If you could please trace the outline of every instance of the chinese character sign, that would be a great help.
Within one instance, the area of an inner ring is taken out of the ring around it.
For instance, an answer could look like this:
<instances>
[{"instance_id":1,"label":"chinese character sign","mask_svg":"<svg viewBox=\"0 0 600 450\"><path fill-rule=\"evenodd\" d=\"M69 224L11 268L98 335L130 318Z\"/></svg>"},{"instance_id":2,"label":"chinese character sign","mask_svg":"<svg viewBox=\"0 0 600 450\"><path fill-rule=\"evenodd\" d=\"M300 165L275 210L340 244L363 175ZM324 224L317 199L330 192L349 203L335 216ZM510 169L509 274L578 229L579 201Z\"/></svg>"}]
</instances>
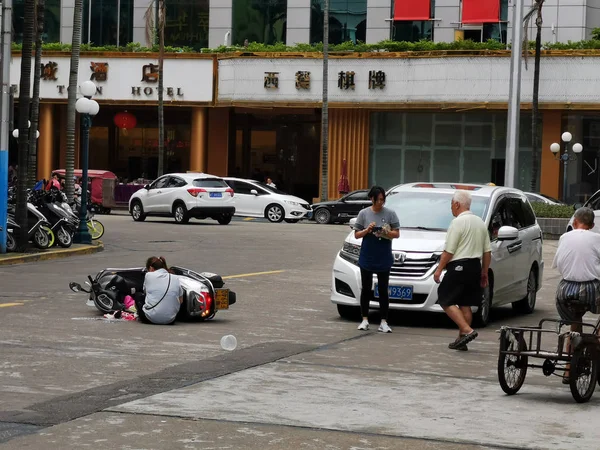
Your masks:
<instances>
[{"instance_id":1,"label":"chinese character sign","mask_svg":"<svg viewBox=\"0 0 600 450\"><path fill-rule=\"evenodd\" d=\"M90 69L92 72L90 80L95 81L93 80L100 81L107 81L108 69L108 62L90 62Z\"/></svg>"},{"instance_id":2,"label":"chinese character sign","mask_svg":"<svg viewBox=\"0 0 600 450\"><path fill-rule=\"evenodd\" d=\"M265 72L264 81L264 88L269 89L278 89L279 80L278 77L279 73L277 72Z\"/></svg>"},{"instance_id":3,"label":"chinese character sign","mask_svg":"<svg viewBox=\"0 0 600 450\"><path fill-rule=\"evenodd\" d=\"M369 71L369 89L377 89L375 88L383 89L385 86L386 80L385 82L386 75L385 77L385 72L381 71L376 71L373 70Z\"/></svg>"},{"instance_id":4,"label":"chinese character sign","mask_svg":"<svg viewBox=\"0 0 600 450\"><path fill-rule=\"evenodd\" d=\"M309 90L310 88L310 72L306 71L297 71L296 74L295 81L296 85L296 89L300 89Z\"/></svg>"},{"instance_id":5,"label":"chinese character sign","mask_svg":"<svg viewBox=\"0 0 600 450\"><path fill-rule=\"evenodd\" d=\"M51 61L46 64L41 63L41 78L44 80L53 81L57 80L57 76L56 76L58 69L58 64L55 62Z\"/></svg>"},{"instance_id":6,"label":"chinese character sign","mask_svg":"<svg viewBox=\"0 0 600 450\"><path fill-rule=\"evenodd\" d=\"M155 65L151 63L143 66L142 70L143 74L142 79L141 81L150 82L157 82L158 80L159 73L158 72L158 65Z\"/></svg>"},{"instance_id":7,"label":"chinese character sign","mask_svg":"<svg viewBox=\"0 0 600 450\"><path fill-rule=\"evenodd\" d=\"M347 71L345 72L341 71L338 75L338 88L347 90L350 89L355 90L355 71Z\"/></svg>"}]
</instances>

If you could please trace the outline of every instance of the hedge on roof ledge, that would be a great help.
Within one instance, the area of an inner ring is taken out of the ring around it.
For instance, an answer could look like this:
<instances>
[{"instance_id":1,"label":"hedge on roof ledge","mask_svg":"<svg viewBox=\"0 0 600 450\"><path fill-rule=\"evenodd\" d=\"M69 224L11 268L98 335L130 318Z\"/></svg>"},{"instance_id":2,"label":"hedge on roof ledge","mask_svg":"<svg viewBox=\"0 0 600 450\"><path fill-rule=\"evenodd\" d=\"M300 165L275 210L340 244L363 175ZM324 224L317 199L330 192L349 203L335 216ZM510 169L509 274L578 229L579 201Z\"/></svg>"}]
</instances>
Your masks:
<instances>
[{"instance_id":1,"label":"hedge on roof ledge","mask_svg":"<svg viewBox=\"0 0 600 450\"><path fill-rule=\"evenodd\" d=\"M374 44L357 43L349 42L330 46L330 52L354 52L359 53L382 52L415 52L471 50L476 51L499 51L507 49L507 45L493 40L485 42L475 42L468 40L449 42L433 42L424 40L416 42L399 42L387 40ZM238 46L221 46L214 49L207 48L197 49L190 47L165 47L165 52L170 53L281 53L287 52L304 53L323 52L323 43L311 44L298 44L290 47L282 43L270 45L253 42L246 47ZM562 43L543 43L543 50L575 50L600 49L600 28L594 30L592 40ZM95 46L87 44L81 44L81 52L158 52L158 45L151 47L144 47L138 43L130 43L124 46ZM71 44L53 43L45 43L42 47L43 51L70 52ZM13 51L21 51L21 44L13 44ZM534 48L534 42L530 42L529 47L531 52Z\"/></svg>"},{"instance_id":2,"label":"hedge on roof ledge","mask_svg":"<svg viewBox=\"0 0 600 450\"><path fill-rule=\"evenodd\" d=\"M533 209L535 213L538 218L571 218L575 211L573 206L569 205L553 205L537 202L531 203Z\"/></svg>"}]
</instances>

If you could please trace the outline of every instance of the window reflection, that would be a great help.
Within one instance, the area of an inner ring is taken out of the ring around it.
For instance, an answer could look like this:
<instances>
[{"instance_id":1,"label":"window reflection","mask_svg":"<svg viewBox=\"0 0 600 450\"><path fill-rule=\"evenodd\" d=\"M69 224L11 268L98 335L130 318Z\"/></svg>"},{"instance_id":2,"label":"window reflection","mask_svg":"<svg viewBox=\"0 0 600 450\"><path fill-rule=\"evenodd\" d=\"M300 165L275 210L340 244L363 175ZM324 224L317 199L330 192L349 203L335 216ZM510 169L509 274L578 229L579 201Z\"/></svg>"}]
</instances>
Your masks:
<instances>
[{"instance_id":1,"label":"window reflection","mask_svg":"<svg viewBox=\"0 0 600 450\"><path fill-rule=\"evenodd\" d=\"M350 41L356 43L357 41L366 42L367 0L330 0L329 5L329 44L338 44ZM310 37L311 43L323 42L323 0L312 0L311 5L311 28Z\"/></svg>"},{"instance_id":2,"label":"window reflection","mask_svg":"<svg viewBox=\"0 0 600 450\"><path fill-rule=\"evenodd\" d=\"M400 42L416 42L422 40L433 40L434 21L395 21L392 33L393 33L393 40ZM430 16L432 19L435 15L435 0L431 0L430 9Z\"/></svg>"},{"instance_id":3,"label":"window reflection","mask_svg":"<svg viewBox=\"0 0 600 450\"><path fill-rule=\"evenodd\" d=\"M243 45L245 41L267 44L273 44L286 41L287 11L287 0L233 0L233 22L232 43L235 45Z\"/></svg>"},{"instance_id":4,"label":"window reflection","mask_svg":"<svg viewBox=\"0 0 600 450\"><path fill-rule=\"evenodd\" d=\"M84 0L84 5L82 19L83 28L82 37L82 43L91 43L97 46L118 45L123 46L133 41L133 0Z\"/></svg>"},{"instance_id":5,"label":"window reflection","mask_svg":"<svg viewBox=\"0 0 600 450\"><path fill-rule=\"evenodd\" d=\"M60 42L60 0L46 0L45 7L44 27L43 40L46 43ZM13 34L12 38L14 43L22 43L23 39L24 9L24 0L14 0L13 7Z\"/></svg>"},{"instance_id":6,"label":"window reflection","mask_svg":"<svg viewBox=\"0 0 600 450\"><path fill-rule=\"evenodd\" d=\"M182 47L187 46L192 47L198 50L208 47L209 13L209 0L169 0L167 4L166 13L167 18L165 26L165 45Z\"/></svg>"}]
</instances>

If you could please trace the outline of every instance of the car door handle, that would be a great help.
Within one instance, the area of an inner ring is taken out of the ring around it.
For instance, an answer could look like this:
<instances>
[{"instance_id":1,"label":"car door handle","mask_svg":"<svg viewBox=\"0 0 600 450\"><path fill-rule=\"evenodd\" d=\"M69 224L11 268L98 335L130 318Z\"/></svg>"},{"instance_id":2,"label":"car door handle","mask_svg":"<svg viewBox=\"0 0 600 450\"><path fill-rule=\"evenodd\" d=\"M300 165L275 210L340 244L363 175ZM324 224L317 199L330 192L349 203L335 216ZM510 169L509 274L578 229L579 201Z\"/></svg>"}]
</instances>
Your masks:
<instances>
[{"instance_id":1,"label":"car door handle","mask_svg":"<svg viewBox=\"0 0 600 450\"><path fill-rule=\"evenodd\" d=\"M522 247L522 241L518 241L514 243L507 246L507 250L511 253L515 252L521 249Z\"/></svg>"}]
</instances>

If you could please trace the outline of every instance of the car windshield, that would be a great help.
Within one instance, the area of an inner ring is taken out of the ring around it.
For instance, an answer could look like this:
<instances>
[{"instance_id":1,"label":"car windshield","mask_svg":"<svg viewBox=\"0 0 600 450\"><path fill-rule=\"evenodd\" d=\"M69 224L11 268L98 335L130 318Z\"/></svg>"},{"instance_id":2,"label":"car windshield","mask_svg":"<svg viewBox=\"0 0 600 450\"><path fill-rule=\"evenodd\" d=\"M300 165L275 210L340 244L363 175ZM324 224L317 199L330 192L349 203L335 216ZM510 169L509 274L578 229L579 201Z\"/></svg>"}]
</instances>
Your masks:
<instances>
[{"instance_id":1,"label":"car windshield","mask_svg":"<svg viewBox=\"0 0 600 450\"><path fill-rule=\"evenodd\" d=\"M263 188L268 191L279 194L286 195L288 195L286 193L276 188L274 188L270 186L265 183L261 182L255 182L262 188Z\"/></svg>"},{"instance_id":2,"label":"car windshield","mask_svg":"<svg viewBox=\"0 0 600 450\"><path fill-rule=\"evenodd\" d=\"M226 182L221 179L196 179L192 182L195 187L204 188L227 188L229 187Z\"/></svg>"},{"instance_id":3,"label":"car windshield","mask_svg":"<svg viewBox=\"0 0 600 450\"><path fill-rule=\"evenodd\" d=\"M409 228L429 230L446 231L454 217L451 211L451 205L452 193L414 192L407 192L401 191L387 197L385 206L395 211L399 218L401 228ZM475 214L484 219L487 210L489 199L485 197L473 196L472 198L471 211Z\"/></svg>"}]
</instances>

